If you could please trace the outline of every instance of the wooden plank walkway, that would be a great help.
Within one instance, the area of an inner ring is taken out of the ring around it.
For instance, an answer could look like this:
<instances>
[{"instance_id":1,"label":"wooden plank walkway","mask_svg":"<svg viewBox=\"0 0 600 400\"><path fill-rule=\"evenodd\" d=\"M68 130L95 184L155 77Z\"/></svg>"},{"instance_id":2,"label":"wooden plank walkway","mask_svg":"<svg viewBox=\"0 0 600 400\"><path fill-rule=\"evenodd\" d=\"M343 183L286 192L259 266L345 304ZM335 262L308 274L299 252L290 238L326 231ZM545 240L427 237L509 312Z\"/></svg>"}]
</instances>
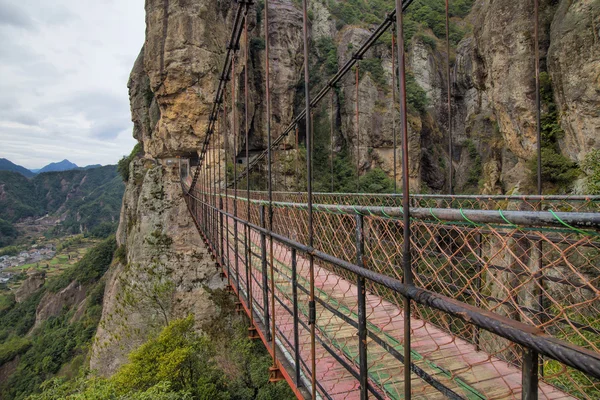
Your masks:
<instances>
[{"instance_id":1,"label":"wooden plank walkway","mask_svg":"<svg viewBox=\"0 0 600 400\"><path fill-rule=\"evenodd\" d=\"M412 372L412 398L417 399L448 399L438 388L444 388L464 399L512 399L521 397L521 372L519 368L482 351L476 351L474 345L422 320L411 318L411 347L412 361L430 381L435 381L437 388ZM326 308L317 300L316 344L316 378L319 391L324 398L341 399L359 399L359 382L355 377L358 372L358 341L357 330L347 319L357 322L357 287L321 264L315 263L315 297L332 308ZM404 316L400 307L367 291L366 299L368 338L367 342L369 383L385 398L400 399L404 397L403 364L397 357L403 353L403 332ZM292 308L291 251L283 245L273 243L276 295L281 301L276 303L274 313L280 349L293 356L294 329ZM263 295L260 238L259 233L251 232L250 239L252 253L249 272L252 278L252 295L256 314L262 316ZM308 314L309 262L299 254L297 259L298 303L300 319L307 325ZM309 331L300 324L299 329L300 358L304 361L302 371L309 384L311 359ZM238 225L239 255L238 262L241 291L247 295L243 226ZM573 398L548 383L540 382L538 395L540 399L569 399ZM232 278L235 279L235 264L233 223L229 220L229 258ZM328 347L353 368L354 375L330 354L324 346ZM396 350L396 356L385 348Z\"/></svg>"}]
</instances>

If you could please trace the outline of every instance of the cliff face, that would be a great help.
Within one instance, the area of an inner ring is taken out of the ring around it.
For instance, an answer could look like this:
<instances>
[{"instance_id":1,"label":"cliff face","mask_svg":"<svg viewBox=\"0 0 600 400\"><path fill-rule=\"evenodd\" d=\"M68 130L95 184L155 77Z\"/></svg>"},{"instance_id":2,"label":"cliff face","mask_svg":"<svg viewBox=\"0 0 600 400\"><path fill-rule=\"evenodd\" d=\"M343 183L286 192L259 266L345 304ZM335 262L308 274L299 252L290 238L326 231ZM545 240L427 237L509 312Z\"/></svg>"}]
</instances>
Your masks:
<instances>
[{"instance_id":1,"label":"cliff face","mask_svg":"<svg viewBox=\"0 0 600 400\"><path fill-rule=\"evenodd\" d=\"M181 193L178 165L166 162L164 158L194 153L201 146L216 85L216 79L229 33L226 22L232 8L229 3L188 1L148 0L146 4L146 41L131 73L129 84L134 136L144 147L144 156L133 159L123 201L117 240L125 254L108 273L101 321L93 345L90 367L104 375L111 375L126 359L126 355L172 319L194 313L199 324L211 316L214 310L207 291L223 284L188 212Z\"/></svg>"},{"instance_id":2,"label":"cliff face","mask_svg":"<svg viewBox=\"0 0 600 400\"><path fill-rule=\"evenodd\" d=\"M220 279L187 211L181 194L177 166L168 164L165 157L193 155L201 146L231 25L232 3L219 1L146 0L146 42L133 68L129 84L135 138L143 145L145 155L133 161L121 212L118 241L127 254L110 272L106 287L103 316L94 345L91 367L106 375L114 371L125 359L127 353L172 318L194 312L199 323L214 312L206 288L220 286ZM506 193L531 188L528 164L535 153L535 102L532 5L516 1L476 2L467 17L452 19L467 32L451 49L453 160L448 160L447 141L448 116L446 108L447 85L444 42L421 25L406 46L411 90L426 101L409 106L409 156L412 191L448 191L447 172L450 163L456 171L455 192ZM600 1L593 0L542 1L540 45L541 66L551 78L564 136L559 138L558 151L570 159L580 161L591 148L600 146L599 36ZM343 79L333 97L333 115L327 98L320 109L315 109L315 125L329 134L329 120L335 120L333 145L336 155L346 148L353 166L358 162L362 175L377 166L391 176L393 169L393 134L400 135L399 120L392 101L392 70L391 43L374 46L361 62L359 93L359 128L355 127L356 90L353 73ZM270 11L272 134L277 137L303 106L302 12L291 0L272 0ZM369 27L339 24L329 3L317 0L310 2L311 68L315 91L327 83L323 76L325 64L341 66L370 34ZM266 149L265 111L264 24L260 2L249 11L249 144L252 152ZM292 133L282 151L276 152L275 177L279 188L294 188L291 161L296 157ZM228 134L227 145L231 155L234 145L243 150L243 111L244 44L236 62L238 140ZM228 88L222 127L230 133L232 121L231 95ZM301 142L304 127L299 126ZM398 150L398 174L401 160Z\"/></svg>"}]
</instances>

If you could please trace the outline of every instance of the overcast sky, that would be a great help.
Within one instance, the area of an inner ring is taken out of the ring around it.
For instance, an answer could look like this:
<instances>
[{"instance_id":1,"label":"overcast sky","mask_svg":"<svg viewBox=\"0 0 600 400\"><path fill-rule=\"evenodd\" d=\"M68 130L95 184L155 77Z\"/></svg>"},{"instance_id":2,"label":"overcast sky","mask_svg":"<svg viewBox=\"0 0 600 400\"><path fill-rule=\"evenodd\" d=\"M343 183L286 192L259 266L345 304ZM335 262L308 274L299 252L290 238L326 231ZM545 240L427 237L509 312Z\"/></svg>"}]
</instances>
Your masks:
<instances>
[{"instance_id":1,"label":"overcast sky","mask_svg":"<svg viewBox=\"0 0 600 400\"><path fill-rule=\"evenodd\" d=\"M143 43L145 29L144 0L0 0L0 156L28 168L40 168L48 163L67 159L81 166L92 164L115 164L122 155L128 154L135 144L132 134L127 84L130 71Z\"/></svg>"}]
</instances>

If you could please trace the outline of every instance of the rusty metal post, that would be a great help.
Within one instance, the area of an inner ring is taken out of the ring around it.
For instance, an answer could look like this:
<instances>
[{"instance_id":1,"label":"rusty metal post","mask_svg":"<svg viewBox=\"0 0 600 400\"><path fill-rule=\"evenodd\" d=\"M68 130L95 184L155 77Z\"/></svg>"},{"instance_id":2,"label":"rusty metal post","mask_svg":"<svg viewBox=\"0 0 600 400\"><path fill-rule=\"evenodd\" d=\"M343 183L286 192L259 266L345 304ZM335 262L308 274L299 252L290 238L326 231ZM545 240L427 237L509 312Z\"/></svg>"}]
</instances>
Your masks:
<instances>
[{"instance_id":1,"label":"rusty metal post","mask_svg":"<svg viewBox=\"0 0 600 400\"><path fill-rule=\"evenodd\" d=\"M407 117L406 84L404 48L403 21L402 0L395 0L396 12L397 38L397 51L399 74L400 106L401 127L402 137L402 165L403 187L403 257L402 261L403 267L403 279L405 284L409 285L413 285L412 267L411 242L409 195L408 136ZM411 332L410 311L411 303L409 297L404 297L403 305L404 311L404 359L405 363L404 368L404 395L405 399L411 399Z\"/></svg>"},{"instance_id":2,"label":"rusty metal post","mask_svg":"<svg viewBox=\"0 0 600 400\"><path fill-rule=\"evenodd\" d=\"M452 164L453 158L453 149L452 126L451 94L451 85L450 62L450 53L449 30L449 0L445 0L445 6L446 50L446 67L447 89L447 102L448 146L449 161L448 170L448 178L449 194L453 194L453 168Z\"/></svg>"},{"instance_id":3,"label":"rusty metal post","mask_svg":"<svg viewBox=\"0 0 600 400\"><path fill-rule=\"evenodd\" d=\"M232 125L234 142L233 149L234 177L233 181L234 187L234 192L233 213L234 217L238 217L238 193L237 180L238 180L237 171L238 136L236 120L236 110L237 106L236 99L236 88L235 65L236 57L234 53L231 64L232 68L231 76L232 74ZM235 270L236 290L239 297L240 294L239 263L239 245L238 224L237 220L233 219L234 237L234 253L235 260L234 262ZM239 307L240 303L239 301L235 304Z\"/></svg>"},{"instance_id":4,"label":"rusty metal post","mask_svg":"<svg viewBox=\"0 0 600 400\"><path fill-rule=\"evenodd\" d=\"M534 350L528 348L524 348L523 351L522 378L522 400L538 400L538 353Z\"/></svg>"},{"instance_id":5,"label":"rusty metal post","mask_svg":"<svg viewBox=\"0 0 600 400\"><path fill-rule=\"evenodd\" d=\"M366 306L366 299L365 278L358 275L357 284L358 310L358 329L359 351L359 373L360 395L361 400L366 400L368 397L368 380L367 347L367 329ZM358 213L355 217L356 221L356 247L357 251L356 258L357 265L364 268L364 217Z\"/></svg>"},{"instance_id":6,"label":"rusty metal post","mask_svg":"<svg viewBox=\"0 0 600 400\"><path fill-rule=\"evenodd\" d=\"M292 247L291 254L292 282L293 319L294 329L293 333L294 339L294 347L295 373L295 382L297 387L301 387L302 383L300 377L301 370L300 357L299 327L298 302L298 297L297 293L298 289L297 278L297 250Z\"/></svg>"},{"instance_id":7,"label":"rusty metal post","mask_svg":"<svg viewBox=\"0 0 600 400\"><path fill-rule=\"evenodd\" d=\"M308 243L309 247L313 247L313 211L312 174L312 130L310 97L309 74L308 8L307 0L302 0L303 22L303 44L304 66L305 102L305 118L307 142L307 196L308 218ZM309 319L311 343L311 390L312 400L316 399L317 394L316 387L316 316L314 266L314 256L310 253L308 254L309 264Z\"/></svg>"},{"instance_id":8,"label":"rusty metal post","mask_svg":"<svg viewBox=\"0 0 600 400\"><path fill-rule=\"evenodd\" d=\"M542 172L541 133L541 109L540 86L539 39L539 0L534 0L534 39L535 83L536 95L535 99L536 105L536 123L537 145L537 194L542 196ZM537 265L539 276L537 283L538 287L538 302L539 322L543 323L545 319L544 277L543 270L543 244L542 240L538 240L536 244L537 253ZM541 211L542 205L541 199L537 205L537 209ZM535 358L537 363L540 363L537 353L531 356ZM540 370L542 377L544 372L542 359Z\"/></svg>"},{"instance_id":9,"label":"rusty metal post","mask_svg":"<svg viewBox=\"0 0 600 400\"><path fill-rule=\"evenodd\" d=\"M330 108L331 106L330 114L331 112L330 119L330 168L331 188L331 192L335 191L334 190L334 91L332 87L331 92L331 103Z\"/></svg>"},{"instance_id":10,"label":"rusty metal post","mask_svg":"<svg viewBox=\"0 0 600 400\"><path fill-rule=\"evenodd\" d=\"M396 95L397 87L396 80L397 72L396 68L395 51L395 43L396 27L394 23L392 30L392 47L391 51L392 67L392 124L393 146L393 171L394 189L394 193L397 193L397 145L396 122L396 102L397 104Z\"/></svg>"},{"instance_id":11,"label":"rusty metal post","mask_svg":"<svg viewBox=\"0 0 600 400\"><path fill-rule=\"evenodd\" d=\"M356 132L356 147L357 145L356 154L357 159L356 161L357 187L357 193L361 192L360 191L360 136L359 113L359 63L357 60L355 68L355 93L356 97L355 102L355 110Z\"/></svg>"},{"instance_id":12,"label":"rusty metal post","mask_svg":"<svg viewBox=\"0 0 600 400\"><path fill-rule=\"evenodd\" d=\"M269 304L268 285L267 260L267 253L266 238L265 234L261 232L260 236L261 238L261 253L263 296L263 315L265 330L266 340L269 341L271 340L271 336L268 328L270 324ZM260 207L260 222L262 229L266 228L265 206L261 204Z\"/></svg>"}]
</instances>

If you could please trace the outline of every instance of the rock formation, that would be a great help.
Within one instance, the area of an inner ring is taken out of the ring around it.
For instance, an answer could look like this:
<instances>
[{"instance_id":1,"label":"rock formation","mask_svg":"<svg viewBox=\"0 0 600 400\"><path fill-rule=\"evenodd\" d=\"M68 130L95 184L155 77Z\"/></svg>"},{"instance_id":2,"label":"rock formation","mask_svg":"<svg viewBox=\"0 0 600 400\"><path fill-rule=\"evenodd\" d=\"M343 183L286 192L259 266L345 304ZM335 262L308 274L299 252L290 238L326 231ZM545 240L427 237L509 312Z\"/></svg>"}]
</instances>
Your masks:
<instances>
[{"instance_id":1,"label":"rock formation","mask_svg":"<svg viewBox=\"0 0 600 400\"><path fill-rule=\"evenodd\" d=\"M171 318L193 312L200 323L213 312L207 291L220 285L214 265L202 243L182 198L177 167L168 157L194 155L202 143L230 29L234 5L230 2L146 0L146 40L132 71L129 85L135 138L143 145L144 155L133 160L122 208L118 239L127 256L108 272L103 315L94 345L91 367L109 375L124 361L127 353ZM454 18L467 34L451 49L453 160L448 160L448 114L446 108L447 84L444 42L422 25L406 46L407 66L413 88L426 97L426 103L409 106L409 158L412 190L447 192L447 172L450 165L455 171L456 192L500 193L525 191L532 186L528 164L536 152L535 103L532 3L513 1L477 2L466 19ZM600 61L600 3L596 0L541 1L541 67L550 74L564 136L559 139L559 151L571 160L580 161L591 148L600 146ZM324 101L318 122L335 120L333 143L336 154L345 146L354 165L357 160L362 174L378 166L391 176L393 169L393 135L401 133L391 94L392 71L391 44L387 42L371 48L361 63L359 90L359 128L355 126L356 91L353 73L344 78L337 89L331 115L329 98ZM277 138L303 107L303 71L301 10L292 0L271 0L269 9L271 54L272 134ZM248 13L249 148L258 153L266 148L265 112L264 29L262 3L256 3ZM370 34L368 23L360 26L339 24L328 1L311 0L309 29L313 45L332 37L331 54L339 67ZM231 151L245 148L243 110L244 42L236 60L237 102L237 137L229 133L225 146ZM287 161L275 163L277 187L293 188L292 180L283 180L295 173L288 161L295 158L295 139L292 133L275 156ZM311 46L311 68L315 70L315 91L326 84L319 46ZM233 117L230 91L226 94L221 129L230 133ZM299 125L301 143L305 128Z\"/></svg>"}]
</instances>

